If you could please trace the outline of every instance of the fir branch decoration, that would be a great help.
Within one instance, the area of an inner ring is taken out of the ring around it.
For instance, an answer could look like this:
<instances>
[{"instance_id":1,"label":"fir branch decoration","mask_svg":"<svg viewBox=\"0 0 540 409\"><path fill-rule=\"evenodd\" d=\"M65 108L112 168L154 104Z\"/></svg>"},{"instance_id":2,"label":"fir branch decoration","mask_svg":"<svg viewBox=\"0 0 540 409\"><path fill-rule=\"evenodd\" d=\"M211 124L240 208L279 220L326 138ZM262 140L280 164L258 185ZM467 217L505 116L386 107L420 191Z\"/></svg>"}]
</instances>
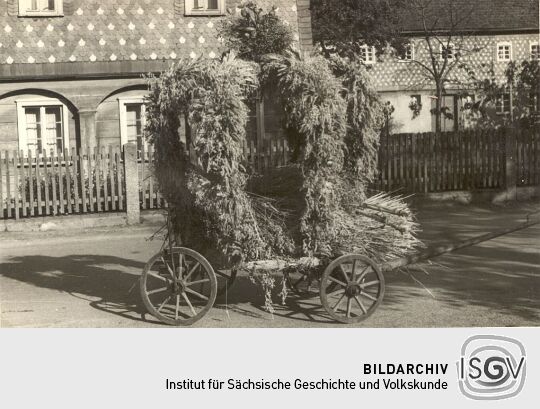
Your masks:
<instances>
[{"instance_id":1,"label":"fir branch decoration","mask_svg":"<svg viewBox=\"0 0 540 409\"><path fill-rule=\"evenodd\" d=\"M366 190L369 183L373 182L377 174L379 143L380 134L385 120L385 111L378 94L370 79L365 66L360 59L348 59L333 57L331 63L335 74L342 82L345 89L344 97L347 104L347 132L345 141L347 149L345 171L350 174L352 178L362 185L362 191Z\"/></svg>"},{"instance_id":2,"label":"fir branch decoration","mask_svg":"<svg viewBox=\"0 0 540 409\"><path fill-rule=\"evenodd\" d=\"M280 19L277 14L277 9L274 5L267 13L253 1L249 1L238 5L241 11L239 17L232 15L222 23L219 32L221 37L225 39L225 44L228 48L236 51L239 55L239 57L247 60L259 62L262 56L269 54L281 54L291 48L294 40L291 28Z\"/></svg>"},{"instance_id":3,"label":"fir branch decoration","mask_svg":"<svg viewBox=\"0 0 540 409\"><path fill-rule=\"evenodd\" d=\"M147 102L148 120L146 130L156 148L156 173L160 186L173 210L175 231L182 243L204 254L217 251L226 264L237 265L242 262L274 257L272 244L277 240L272 236L283 237L279 224L268 222L266 231L261 230L252 203L245 189L247 175L241 163L248 115L248 108L245 102L257 88L257 67L253 64L236 58L234 54L230 54L221 61L207 60L181 61L159 77L150 80L152 92ZM193 140L182 142L178 135L181 116L186 116ZM290 245L283 239L276 247L286 248Z\"/></svg>"},{"instance_id":4,"label":"fir branch decoration","mask_svg":"<svg viewBox=\"0 0 540 409\"><path fill-rule=\"evenodd\" d=\"M403 256L420 244L415 236L418 227L403 198L384 194L368 197L368 185L376 176L379 136L384 120L384 108L369 81L364 66L354 58L328 59L320 55L302 55L273 40L271 35L262 31L247 30L240 36L236 30L228 39L241 52L242 60L233 51L220 60L180 61L158 78L150 77L151 92L147 102L147 134L155 146L156 159L155 168L160 187L170 205L177 241L206 255L217 266L249 267L251 261L272 260L274 271L294 264L291 260L316 257L323 266L327 260L345 252L366 254L379 261ZM246 102L270 84L276 91L290 145L296 153L294 162L265 176L252 177L249 193L247 187L248 174L244 166L243 147L249 110ZM252 3L241 15L249 28L264 16ZM260 48L258 55L248 52L257 48L251 41L255 39L263 44L273 44L276 48ZM190 128L185 139L180 138L179 129L183 126ZM275 12L269 17L277 25L283 24ZM276 49L278 54L266 54Z\"/></svg>"},{"instance_id":5,"label":"fir branch decoration","mask_svg":"<svg viewBox=\"0 0 540 409\"><path fill-rule=\"evenodd\" d=\"M328 255L332 252L328 245L336 236L334 217L338 209L340 176L344 161L344 140L346 132L346 103L341 96L342 84L333 74L328 62L321 56L306 56L300 59L292 53L289 57L267 56L262 66L263 77L275 81L279 93L287 127L294 130L292 145L301 146L299 164L303 179L303 189L305 206L300 221L300 230L302 234L302 247L305 255L321 254Z\"/></svg>"}]
</instances>

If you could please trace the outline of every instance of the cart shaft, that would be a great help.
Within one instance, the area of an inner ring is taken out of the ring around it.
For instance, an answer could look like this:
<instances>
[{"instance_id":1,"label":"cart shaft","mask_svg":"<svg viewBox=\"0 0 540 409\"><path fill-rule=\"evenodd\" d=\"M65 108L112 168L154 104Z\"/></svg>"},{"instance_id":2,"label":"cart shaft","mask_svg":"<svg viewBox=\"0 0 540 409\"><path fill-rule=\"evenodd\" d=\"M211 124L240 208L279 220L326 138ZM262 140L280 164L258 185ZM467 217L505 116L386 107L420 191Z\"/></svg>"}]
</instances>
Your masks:
<instances>
[{"instance_id":1,"label":"cart shaft","mask_svg":"<svg viewBox=\"0 0 540 409\"><path fill-rule=\"evenodd\" d=\"M540 220L532 220L512 227L495 231L478 236L456 243L444 244L433 247L425 251L410 255L410 256L397 259L385 263L380 267L384 271L388 271L414 264L448 253L453 252L465 248L517 231L522 230L535 225L540 224Z\"/></svg>"}]
</instances>

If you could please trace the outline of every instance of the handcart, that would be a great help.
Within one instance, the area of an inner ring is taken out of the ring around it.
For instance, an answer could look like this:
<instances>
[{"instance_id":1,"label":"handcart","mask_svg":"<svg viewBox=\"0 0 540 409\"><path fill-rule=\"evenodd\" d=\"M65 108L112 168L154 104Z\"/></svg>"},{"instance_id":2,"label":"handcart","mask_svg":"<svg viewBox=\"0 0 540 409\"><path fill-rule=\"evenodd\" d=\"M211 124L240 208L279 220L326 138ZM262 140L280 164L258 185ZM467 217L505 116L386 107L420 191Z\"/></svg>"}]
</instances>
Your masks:
<instances>
[{"instance_id":1,"label":"handcart","mask_svg":"<svg viewBox=\"0 0 540 409\"><path fill-rule=\"evenodd\" d=\"M525 222L508 228L498 230L456 243L447 245L435 246L427 250L379 264L362 254L345 254L333 260L327 260L316 258L304 258L288 263L286 276L290 288L297 293L307 292L314 287L318 289L321 303L330 317L339 322L349 324L359 323L371 316L382 302L385 291L384 273L461 249L539 224L540 220L530 214ZM150 259L144 268L140 284L140 290L143 301L148 311L161 322L172 325L181 326L191 325L205 316L213 306L217 296L226 291L233 283L238 272L236 269L224 269L212 264L201 254L191 249L179 246L167 234L164 244L160 252ZM257 261L244 266L245 270L276 270L276 261ZM170 231L170 221L167 217L167 230Z\"/></svg>"}]
</instances>

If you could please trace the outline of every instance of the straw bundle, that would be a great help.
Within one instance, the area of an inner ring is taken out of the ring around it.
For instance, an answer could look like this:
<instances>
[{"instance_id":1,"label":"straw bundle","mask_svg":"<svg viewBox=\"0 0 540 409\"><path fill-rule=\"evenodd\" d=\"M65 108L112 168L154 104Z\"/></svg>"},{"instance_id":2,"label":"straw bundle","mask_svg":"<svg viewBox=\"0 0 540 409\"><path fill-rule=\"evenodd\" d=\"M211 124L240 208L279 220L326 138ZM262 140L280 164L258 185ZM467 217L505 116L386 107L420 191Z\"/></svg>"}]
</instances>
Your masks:
<instances>
[{"instance_id":1,"label":"straw bundle","mask_svg":"<svg viewBox=\"0 0 540 409\"><path fill-rule=\"evenodd\" d=\"M332 258L344 253L358 253L367 255L378 261L383 261L404 256L422 244L416 238L419 227L403 196L397 196L386 193L380 193L363 200L357 189L351 184L344 184L341 190L341 206L335 211L333 220L335 233L326 248L320 248L317 255ZM300 169L293 165L274 169L264 176L253 177L250 182L250 194L260 231L265 231L267 236L271 236L272 226L277 224L291 239L290 245L284 253L292 257L299 257L301 253L301 234L298 221L305 207Z\"/></svg>"}]
</instances>

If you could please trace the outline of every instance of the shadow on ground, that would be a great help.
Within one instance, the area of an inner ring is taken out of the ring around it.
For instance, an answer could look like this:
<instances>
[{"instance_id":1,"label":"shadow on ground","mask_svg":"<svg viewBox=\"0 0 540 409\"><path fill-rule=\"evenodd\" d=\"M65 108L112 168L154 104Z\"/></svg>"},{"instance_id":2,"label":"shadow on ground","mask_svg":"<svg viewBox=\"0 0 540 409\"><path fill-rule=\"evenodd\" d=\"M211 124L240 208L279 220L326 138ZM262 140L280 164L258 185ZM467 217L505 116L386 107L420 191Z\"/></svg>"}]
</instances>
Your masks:
<instances>
[{"instance_id":1,"label":"shadow on ground","mask_svg":"<svg viewBox=\"0 0 540 409\"><path fill-rule=\"evenodd\" d=\"M23 256L10 258L7 262L0 264L0 276L38 287L58 291L86 301L94 308L128 319L156 323L160 323L146 311L141 299L139 291L139 278L145 263L113 256L85 255L71 255L62 257L40 256ZM251 303L255 305L265 302L262 290L257 286L246 276L237 277L233 287L217 299L216 307L254 318L261 318L266 315L258 313L256 308L252 310L242 307L242 304Z\"/></svg>"},{"instance_id":2,"label":"shadow on ground","mask_svg":"<svg viewBox=\"0 0 540 409\"><path fill-rule=\"evenodd\" d=\"M144 263L112 256L82 255L71 255L61 257L39 256L24 256L11 258L8 262L0 264L0 275L15 280L39 287L67 293L75 297L87 300L92 307L115 314L132 319L144 319L142 306L138 290L138 276L144 267Z\"/></svg>"},{"instance_id":3,"label":"shadow on ground","mask_svg":"<svg viewBox=\"0 0 540 409\"><path fill-rule=\"evenodd\" d=\"M507 323L517 322L540 325L540 252L538 246L540 226L523 230L435 259L436 264L424 264L386 273L387 289L381 314L391 315L389 325L394 326L402 319L402 326L418 326L419 319L408 324L411 315L441 317L437 309L445 309L455 316L451 322L474 325L477 319L470 314L494 312L508 317ZM139 294L138 279L145 263L119 257L92 255L72 255L61 257L39 256L12 257L0 265L0 275L24 283L65 293L86 300L94 308L129 319L157 323L155 319L146 313ZM421 235L428 244L452 242L497 229L501 224L516 223L522 220L522 214L496 215L491 209L451 207L448 212L441 212L440 206L433 209L424 209L422 218L427 231ZM263 309L264 299L263 291L246 276L241 276L226 294L218 298L216 308L254 318L268 318L268 313ZM276 278L275 316L298 321L299 325L310 322L329 326L333 324L321 306L318 296L303 298L292 294L281 306L277 294L281 289L281 279ZM425 324L431 326L444 326L449 324L442 321ZM377 320L377 313L363 325L370 326L370 320ZM459 319L459 314L468 315L467 319ZM500 326L501 322L493 322L494 326Z\"/></svg>"}]
</instances>

